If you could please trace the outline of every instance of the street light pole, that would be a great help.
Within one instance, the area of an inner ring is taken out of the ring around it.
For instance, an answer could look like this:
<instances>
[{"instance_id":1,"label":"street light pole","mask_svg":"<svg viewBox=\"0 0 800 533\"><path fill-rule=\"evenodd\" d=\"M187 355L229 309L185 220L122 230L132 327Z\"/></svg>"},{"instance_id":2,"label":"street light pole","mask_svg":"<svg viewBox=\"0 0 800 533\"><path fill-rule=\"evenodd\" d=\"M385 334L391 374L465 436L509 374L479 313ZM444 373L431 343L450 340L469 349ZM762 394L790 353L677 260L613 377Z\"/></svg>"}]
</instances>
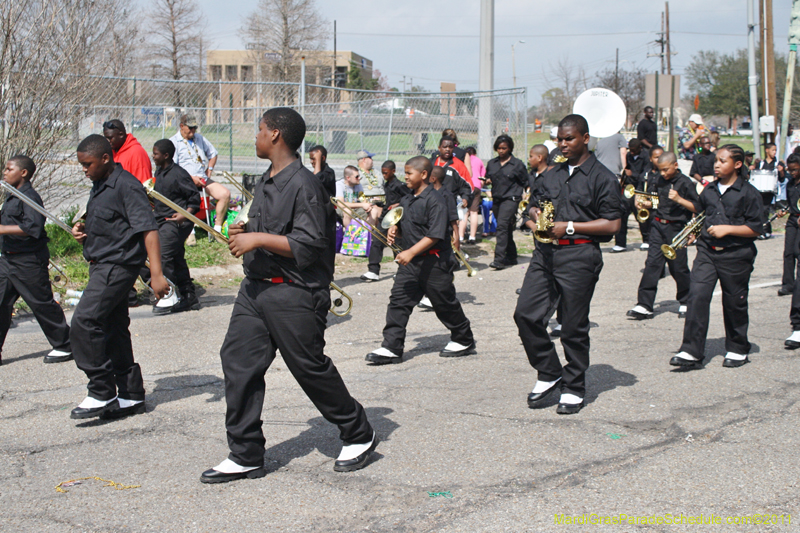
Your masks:
<instances>
[{"instance_id":1,"label":"street light pole","mask_svg":"<svg viewBox=\"0 0 800 533\"><path fill-rule=\"evenodd\" d=\"M513 88L516 89L517 87L516 81L515 64L515 44L523 44L526 42L523 40L519 40L511 45L512 53L512 70ZM520 115L519 117L518 101L516 91L514 93L514 105L515 117L517 128L519 127Z\"/></svg>"},{"instance_id":2,"label":"street light pole","mask_svg":"<svg viewBox=\"0 0 800 533\"><path fill-rule=\"evenodd\" d=\"M478 156L485 160L491 159L492 150L492 118L492 98L490 92L493 88L494 54L494 0L481 0L480 9L480 40L479 63L479 88L480 92L478 114Z\"/></svg>"}]
</instances>

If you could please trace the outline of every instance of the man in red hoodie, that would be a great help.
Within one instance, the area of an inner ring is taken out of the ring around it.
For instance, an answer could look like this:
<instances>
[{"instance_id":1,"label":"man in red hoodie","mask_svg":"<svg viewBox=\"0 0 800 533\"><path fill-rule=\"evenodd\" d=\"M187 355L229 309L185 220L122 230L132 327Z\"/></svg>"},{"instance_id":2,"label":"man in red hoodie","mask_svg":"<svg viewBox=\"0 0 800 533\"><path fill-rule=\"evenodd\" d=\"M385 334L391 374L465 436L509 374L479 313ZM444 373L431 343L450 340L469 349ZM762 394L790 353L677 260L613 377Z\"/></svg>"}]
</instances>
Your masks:
<instances>
[{"instance_id":1,"label":"man in red hoodie","mask_svg":"<svg viewBox=\"0 0 800 533\"><path fill-rule=\"evenodd\" d=\"M147 152L133 135L127 133L124 123L116 118L103 123L103 135L109 142L112 145L114 161L122 165L123 169L132 174L142 183L153 177L151 162Z\"/></svg>"}]
</instances>

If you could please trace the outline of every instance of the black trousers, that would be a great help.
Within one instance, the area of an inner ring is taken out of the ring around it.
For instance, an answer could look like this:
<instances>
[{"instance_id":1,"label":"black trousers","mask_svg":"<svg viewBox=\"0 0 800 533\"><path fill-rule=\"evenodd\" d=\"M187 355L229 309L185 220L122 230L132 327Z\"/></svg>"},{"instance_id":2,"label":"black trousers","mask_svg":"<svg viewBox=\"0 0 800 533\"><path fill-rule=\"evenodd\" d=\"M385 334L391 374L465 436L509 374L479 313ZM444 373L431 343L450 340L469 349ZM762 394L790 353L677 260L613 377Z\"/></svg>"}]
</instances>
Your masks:
<instances>
[{"instance_id":1,"label":"black trousers","mask_svg":"<svg viewBox=\"0 0 800 533\"><path fill-rule=\"evenodd\" d=\"M629 200L624 198L622 202L624 211L622 213L620 229L615 236L615 246L626 247L627 245L627 234L628 230L627 225L632 209L632 203L633 199Z\"/></svg>"},{"instance_id":2,"label":"black trousers","mask_svg":"<svg viewBox=\"0 0 800 533\"><path fill-rule=\"evenodd\" d=\"M797 240L800 238L800 231L797 224L797 216L790 214L790 220L786 223L785 232L783 259L782 290L793 291L795 284L795 270L800 263L797 258L800 254L800 241Z\"/></svg>"},{"instance_id":3,"label":"black trousers","mask_svg":"<svg viewBox=\"0 0 800 533\"><path fill-rule=\"evenodd\" d=\"M158 228L161 250L162 269L164 276L172 281L178 288L182 295L194 294L195 290L187 263L185 259L185 242L194 227L188 222L177 224L173 222L167 222Z\"/></svg>"},{"instance_id":4,"label":"black trousers","mask_svg":"<svg viewBox=\"0 0 800 533\"><path fill-rule=\"evenodd\" d=\"M792 240L794 244L790 247L793 251L793 259L797 264L797 275L793 272L794 281L790 315L790 320L793 331L800 330L800 260L797 259L800 254L800 244L797 239L800 239L800 230L796 227L792 227L793 233ZM790 246L789 235L790 226L786 226L786 236L785 249ZM786 266L786 254L784 251L784 269Z\"/></svg>"},{"instance_id":5,"label":"black trousers","mask_svg":"<svg viewBox=\"0 0 800 533\"><path fill-rule=\"evenodd\" d=\"M368 443L374 434L363 408L351 395L331 359L324 355L324 334L330 301L329 289L309 289L290 283L277 284L246 278L242 283L234 305L227 333L220 352L225 381L226 403L226 428L231 460L243 466L263 466L265 441L262 429L261 416L265 393L265 374L279 350L286 365L303 390L325 419L339 427L341 439L348 444Z\"/></svg>"},{"instance_id":6,"label":"black trousers","mask_svg":"<svg viewBox=\"0 0 800 533\"><path fill-rule=\"evenodd\" d=\"M603 266L602 255L598 243L561 246L538 243L525 276L514 316L530 365L538 371L538 380L552 381L563 377L563 392L573 394L582 398L586 395L585 372L589 365L590 340L589 335L589 313L592 296ZM567 362L566 366L562 367L555 347L547 331L547 320L557 304L562 314L561 342Z\"/></svg>"},{"instance_id":7,"label":"black trousers","mask_svg":"<svg viewBox=\"0 0 800 533\"><path fill-rule=\"evenodd\" d=\"M775 194L771 192L761 192L762 201L763 205L764 216L764 220L768 220L771 215L772 209L772 204ZM764 224L764 234L772 234L772 227L771 223Z\"/></svg>"},{"instance_id":8,"label":"black trousers","mask_svg":"<svg viewBox=\"0 0 800 533\"><path fill-rule=\"evenodd\" d=\"M371 242L371 246L368 258L368 270L373 273L378 274L380 273L381 263L384 253L385 245L373 236ZM384 217L380 217L377 229L384 237L386 237L387 231L380 226L380 222Z\"/></svg>"},{"instance_id":9,"label":"black trousers","mask_svg":"<svg viewBox=\"0 0 800 533\"><path fill-rule=\"evenodd\" d=\"M638 304L652 312L657 292L658 283L663 275L665 262L669 264L669 271L676 283L677 287L676 298L682 306L687 303L690 287L691 277L688 262L687 250L685 247L677 251L677 257L673 260L668 260L661 251L661 244L670 244L675 236L683 229L684 225L679 223L664 224L654 220L651 230L648 253L643 273L638 290Z\"/></svg>"},{"instance_id":10,"label":"black trousers","mask_svg":"<svg viewBox=\"0 0 800 533\"><path fill-rule=\"evenodd\" d=\"M516 223L516 215L519 203L519 198L502 198L504 199L493 198L492 211L497 222L495 254L494 261L503 264L517 264L517 249L513 237L513 233Z\"/></svg>"},{"instance_id":11,"label":"black trousers","mask_svg":"<svg viewBox=\"0 0 800 533\"><path fill-rule=\"evenodd\" d=\"M31 309L48 341L54 349L71 353L69 338L70 333L62 308L54 301L48 271L49 251L43 250L35 253L7 254L0 256L0 350L2 348L11 324L11 318L14 304L20 296Z\"/></svg>"},{"instance_id":12,"label":"black trousers","mask_svg":"<svg viewBox=\"0 0 800 533\"><path fill-rule=\"evenodd\" d=\"M398 269L392 289L386 315L386 324L383 330L384 341L381 346L398 355L403 355L407 323L414 308L425 295L429 298L437 317L451 332L451 341L467 346L473 343L474 339L470 324L456 296L456 291L453 281L453 274L456 264L452 254L448 254L442 258L432 255L428 255L416 258L407 265L401 265Z\"/></svg>"},{"instance_id":13,"label":"black trousers","mask_svg":"<svg viewBox=\"0 0 800 533\"><path fill-rule=\"evenodd\" d=\"M725 346L727 351L745 355L749 353L751 346L747 338L747 334L749 322L748 309L749 282L757 252L754 244L714 251L701 242L697 247L697 253L691 273L691 288L688 301L687 315L685 321L683 341L680 349L701 360L704 358L705 345L709 325L710 305L715 287L719 279L722 293L723 316L726 334Z\"/></svg>"},{"instance_id":14,"label":"black trousers","mask_svg":"<svg viewBox=\"0 0 800 533\"><path fill-rule=\"evenodd\" d=\"M88 395L98 400L110 400L116 396L130 400L145 400L145 391L140 367L134 360L129 329L130 321L128 311L128 293L139 275L140 267L99 263L94 263L89 268L90 278L82 297L72 317L70 336L74 359L79 369L85 372L89 380Z\"/></svg>"}]
</instances>

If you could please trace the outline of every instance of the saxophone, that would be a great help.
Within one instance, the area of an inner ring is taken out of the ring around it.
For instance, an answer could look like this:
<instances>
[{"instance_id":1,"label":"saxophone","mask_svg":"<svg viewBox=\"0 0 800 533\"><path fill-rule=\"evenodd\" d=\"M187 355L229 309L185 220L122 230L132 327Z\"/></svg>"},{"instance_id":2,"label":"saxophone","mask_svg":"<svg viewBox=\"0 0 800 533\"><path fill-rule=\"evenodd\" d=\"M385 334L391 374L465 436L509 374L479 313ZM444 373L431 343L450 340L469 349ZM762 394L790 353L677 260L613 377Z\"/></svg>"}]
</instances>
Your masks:
<instances>
[{"instance_id":1,"label":"saxophone","mask_svg":"<svg viewBox=\"0 0 800 533\"><path fill-rule=\"evenodd\" d=\"M544 243L552 243L553 239L550 235L549 230L554 227L554 207L551 201L547 200L540 201L541 210L536 223L536 228L534 232L534 238L538 241Z\"/></svg>"}]
</instances>

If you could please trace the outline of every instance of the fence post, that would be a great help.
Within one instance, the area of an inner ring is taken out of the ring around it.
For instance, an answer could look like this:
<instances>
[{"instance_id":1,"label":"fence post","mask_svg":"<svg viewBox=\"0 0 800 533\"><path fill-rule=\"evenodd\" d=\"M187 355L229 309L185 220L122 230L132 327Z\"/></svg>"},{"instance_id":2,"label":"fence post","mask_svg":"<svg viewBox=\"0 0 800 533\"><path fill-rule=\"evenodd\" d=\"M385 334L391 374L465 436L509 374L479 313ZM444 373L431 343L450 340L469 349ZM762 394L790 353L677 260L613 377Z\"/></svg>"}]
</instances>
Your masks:
<instances>
[{"instance_id":1,"label":"fence post","mask_svg":"<svg viewBox=\"0 0 800 533\"><path fill-rule=\"evenodd\" d=\"M165 138L166 117L166 107L162 107L162 134L161 139Z\"/></svg>"},{"instance_id":2,"label":"fence post","mask_svg":"<svg viewBox=\"0 0 800 533\"><path fill-rule=\"evenodd\" d=\"M527 119L528 108L527 91L526 87L523 92L523 102L524 106L523 111L523 124L524 146L525 150L523 153L527 155L528 153L528 142Z\"/></svg>"},{"instance_id":3,"label":"fence post","mask_svg":"<svg viewBox=\"0 0 800 533\"><path fill-rule=\"evenodd\" d=\"M131 117L130 130L133 131L133 124L135 116L136 96L136 78L134 75L133 81L132 104L132 113Z\"/></svg>"},{"instance_id":4,"label":"fence post","mask_svg":"<svg viewBox=\"0 0 800 533\"><path fill-rule=\"evenodd\" d=\"M305 93L306 87L306 77L305 56L301 56L301 77L299 91L299 101L300 113L305 121L305 101L306 97ZM301 161L303 160L305 153L305 136L301 144L300 157Z\"/></svg>"},{"instance_id":5,"label":"fence post","mask_svg":"<svg viewBox=\"0 0 800 533\"><path fill-rule=\"evenodd\" d=\"M389 156L393 124L393 114L394 106L393 104L394 100L392 97L390 100L390 116L389 129L387 138L387 142L386 155L385 160L389 160Z\"/></svg>"},{"instance_id":6,"label":"fence post","mask_svg":"<svg viewBox=\"0 0 800 533\"><path fill-rule=\"evenodd\" d=\"M363 150L364 148L364 143L363 126L362 119L363 121L362 108L362 103L360 99L359 101L358 110L359 118L359 122L360 144L360 149Z\"/></svg>"},{"instance_id":7,"label":"fence post","mask_svg":"<svg viewBox=\"0 0 800 533\"><path fill-rule=\"evenodd\" d=\"M232 90L229 94L229 171L232 172L233 170L233 95Z\"/></svg>"}]
</instances>

